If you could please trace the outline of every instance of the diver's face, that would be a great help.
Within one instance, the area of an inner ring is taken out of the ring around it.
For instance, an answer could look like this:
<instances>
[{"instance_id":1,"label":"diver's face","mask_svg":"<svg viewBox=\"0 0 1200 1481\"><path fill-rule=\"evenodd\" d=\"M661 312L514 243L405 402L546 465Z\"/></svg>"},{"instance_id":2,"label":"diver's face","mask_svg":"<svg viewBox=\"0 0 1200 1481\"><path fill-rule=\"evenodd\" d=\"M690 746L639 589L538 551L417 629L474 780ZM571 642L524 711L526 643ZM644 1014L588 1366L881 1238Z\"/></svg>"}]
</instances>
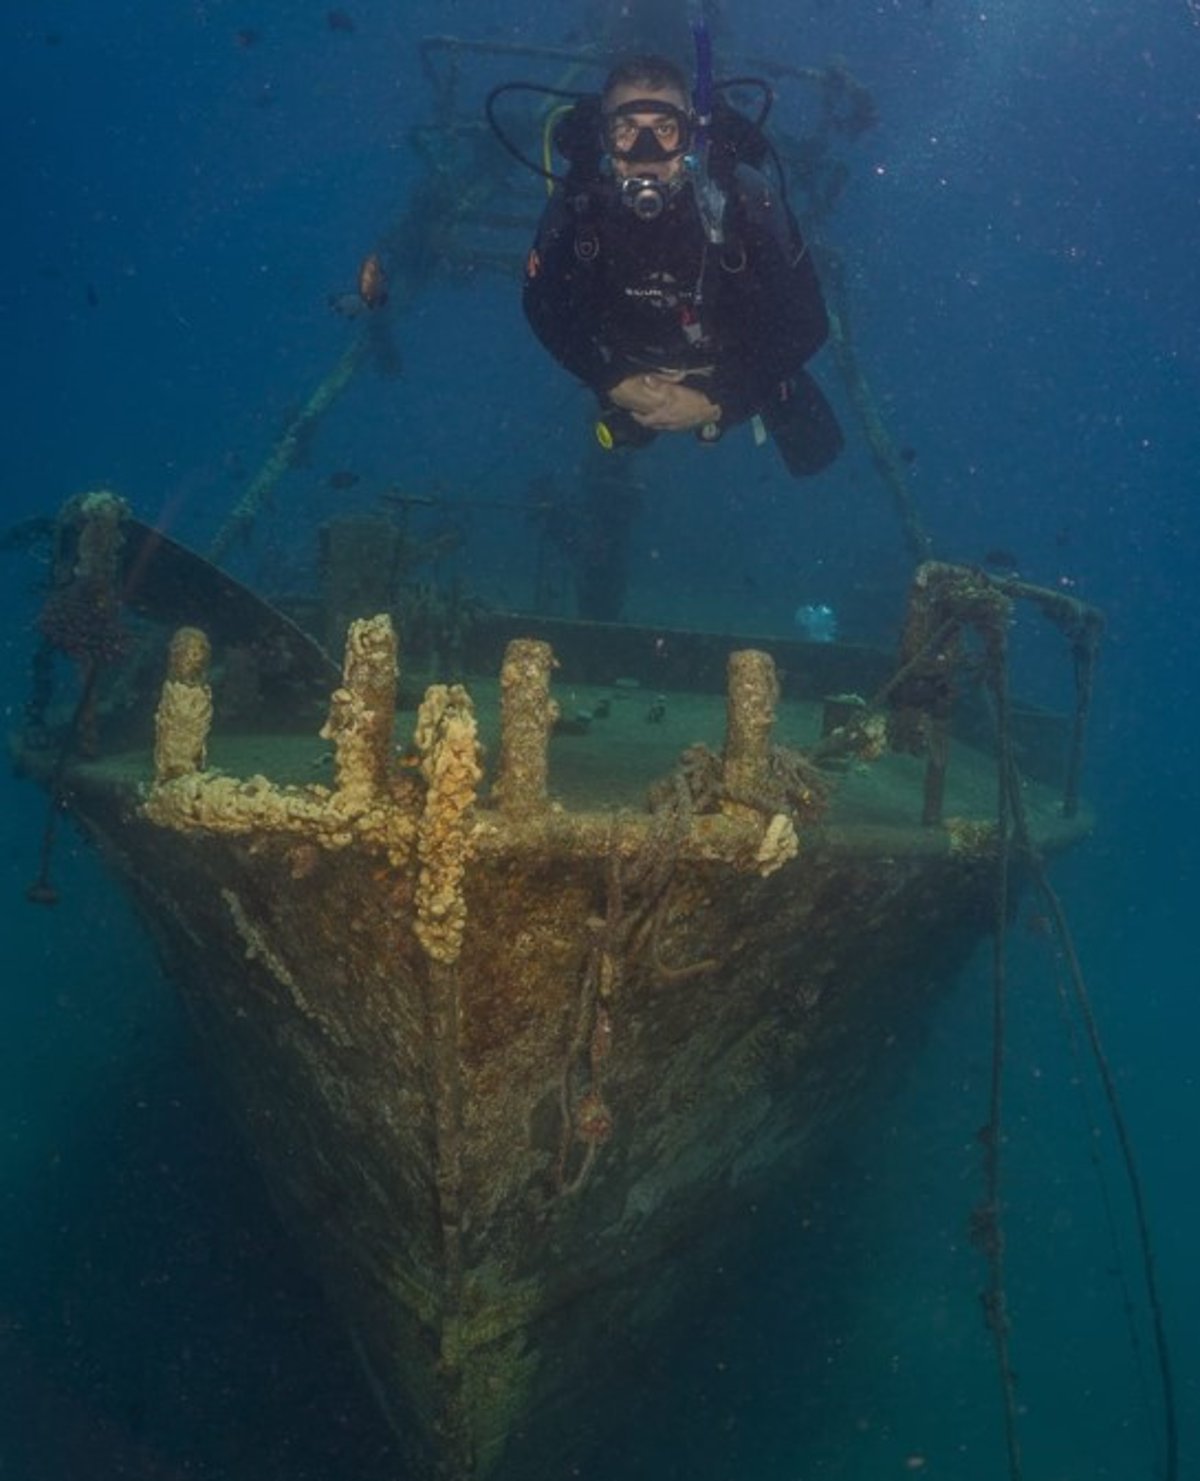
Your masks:
<instances>
[{"instance_id":1,"label":"diver's face","mask_svg":"<svg viewBox=\"0 0 1200 1481\"><path fill-rule=\"evenodd\" d=\"M620 84L604 97L605 139L616 179L651 178L664 182L675 180L683 170L683 141L680 120L675 111L686 116L689 108L689 101L676 87L650 88L633 84ZM634 160L627 157L628 151L636 149L641 130L648 130L659 147L672 158ZM643 104L661 101L665 106L661 112L641 107L634 111L624 111L624 105L635 102Z\"/></svg>"}]
</instances>

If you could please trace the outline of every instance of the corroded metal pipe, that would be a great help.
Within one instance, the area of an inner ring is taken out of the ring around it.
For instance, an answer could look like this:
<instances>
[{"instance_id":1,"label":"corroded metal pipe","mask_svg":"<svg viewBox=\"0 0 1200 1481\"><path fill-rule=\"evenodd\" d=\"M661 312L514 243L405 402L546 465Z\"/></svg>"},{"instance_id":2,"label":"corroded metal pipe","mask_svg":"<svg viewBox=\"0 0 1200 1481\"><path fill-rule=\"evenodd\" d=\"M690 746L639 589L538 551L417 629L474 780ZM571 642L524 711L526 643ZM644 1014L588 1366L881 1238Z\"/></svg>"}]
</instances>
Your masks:
<instances>
[{"instance_id":1,"label":"corroded metal pipe","mask_svg":"<svg viewBox=\"0 0 1200 1481\"><path fill-rule=\"evenodd\" d=\"M202 772L206 765L206 749L213 716L211 688L208 681L211 648L207 636L197 628L185 627L176 631L169 646L167 672L156 713L154 761L156 783L161 784L182 776Z\"/></svg>"},{"instance_id":2,"label":"corroded metal pipe","mask_svg":"<svg viewBox=\"0 0 1200 1481\"><path fill-rule=\"evenodd\" d=\"M515 639L508 644L501 670L501 736L499 774L492 792L504 813L515 814L545 807L548 800L548 740L559 709L550 696L550 677L556 661L549 643L531 639Z\"/></svg>"},{"instance_id":3,"label":"corroded metal pipe","mask_svg":"<svg viewBox=\"0 0 1200 1481\"><path fill-rule=\"evenodd\" d=\"M726 735L723 756L723 779L725 792L734 801L749 800L764 793L769 781L771 737L779 694L779 685L774 661L769 654L756 650L744 650L730 654L727 670L728 689Z\"/></svg>"}]
</instances>

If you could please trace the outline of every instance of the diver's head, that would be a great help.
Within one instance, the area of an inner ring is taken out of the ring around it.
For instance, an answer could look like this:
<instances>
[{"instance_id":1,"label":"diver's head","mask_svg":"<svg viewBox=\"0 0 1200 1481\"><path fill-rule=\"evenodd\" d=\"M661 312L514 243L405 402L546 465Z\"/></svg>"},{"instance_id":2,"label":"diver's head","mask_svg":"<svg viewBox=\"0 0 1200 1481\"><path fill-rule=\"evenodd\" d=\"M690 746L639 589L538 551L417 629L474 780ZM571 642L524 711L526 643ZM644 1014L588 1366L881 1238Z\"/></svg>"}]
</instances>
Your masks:
<instances>
[{"instance_id":1,"label":"diver's head","mask_svg":"<svg viewBox=\"0 0 1200 1481\"><path fill-rule=\"evenodd\" d=\"M685 178L685 159L692 142L693 120L686 78L677 66L663 57L637 57L612 70L602 92L602 145L606 166L617 184L620 198L641 219L650 220L658 216Z\"/></svg>"}]
</instances>

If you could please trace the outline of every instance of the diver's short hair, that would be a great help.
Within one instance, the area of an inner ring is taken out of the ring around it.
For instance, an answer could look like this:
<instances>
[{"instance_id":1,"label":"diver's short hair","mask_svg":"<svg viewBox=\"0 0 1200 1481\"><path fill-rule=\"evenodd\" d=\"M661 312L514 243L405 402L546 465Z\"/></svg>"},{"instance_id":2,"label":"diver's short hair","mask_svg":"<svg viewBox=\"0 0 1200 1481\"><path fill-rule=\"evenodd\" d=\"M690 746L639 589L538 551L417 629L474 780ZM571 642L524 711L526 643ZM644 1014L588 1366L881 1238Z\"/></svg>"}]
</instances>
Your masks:
<instances>
[{"instance_id":1,"label":"diver's short hair","mask_svg":"<svg viewBox=\"0 0 1200 1481\"><path fill-rule=\"evenodd\" d=\"M654 54L632 56L616 64L606 77L602 91L602 97L606 98L613 89L624 86L634 86L651 91L661 91L669 88L677 90L685 100L690 98L690 84L683 70L674 62L663 56Z\"/></svg>"}]
</instances>

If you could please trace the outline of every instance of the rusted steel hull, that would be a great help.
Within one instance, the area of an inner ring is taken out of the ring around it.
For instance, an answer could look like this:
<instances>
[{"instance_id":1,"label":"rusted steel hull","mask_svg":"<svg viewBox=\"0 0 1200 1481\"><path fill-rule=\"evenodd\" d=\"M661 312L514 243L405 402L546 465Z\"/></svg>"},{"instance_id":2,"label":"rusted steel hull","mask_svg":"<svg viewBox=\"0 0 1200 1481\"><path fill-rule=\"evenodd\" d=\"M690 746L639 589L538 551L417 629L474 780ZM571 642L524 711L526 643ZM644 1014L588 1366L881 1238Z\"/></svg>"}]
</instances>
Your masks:
<instances>
[{"instance_id":1,"label":"rusted steel hull","mask_svg":"<svg viewBox=\"0 0 1200 1481\"><path fill-rule=\"evenodd\" d=\"M613 833L613 848L588 852L579 829L546 824L514 831L470 865L465 882L466 932L455 963L431 962L414 935L416 878L367 849L317 850L302 839L180 836L137 816L101 776L80 777L74 805L117 858L150 921L289 1225L312 1251L335 1305L348 1319L379 1398L410 1445L416 1474L461 1478L520 1473L579 1440L605 1367L631 1335L651 1331L702 1277L713 1237L775 1179L797 1180L853 1114L889 1081L898 1053L990 919L991 862L920 830L830 830L768 879L683 852L662 891L638 864L660 845L649 822L616 835L608 818L595 819L595 837ZM581 1083L596 1091L610 1125L579 1127Z\"/></svg>"}]
</instances>

